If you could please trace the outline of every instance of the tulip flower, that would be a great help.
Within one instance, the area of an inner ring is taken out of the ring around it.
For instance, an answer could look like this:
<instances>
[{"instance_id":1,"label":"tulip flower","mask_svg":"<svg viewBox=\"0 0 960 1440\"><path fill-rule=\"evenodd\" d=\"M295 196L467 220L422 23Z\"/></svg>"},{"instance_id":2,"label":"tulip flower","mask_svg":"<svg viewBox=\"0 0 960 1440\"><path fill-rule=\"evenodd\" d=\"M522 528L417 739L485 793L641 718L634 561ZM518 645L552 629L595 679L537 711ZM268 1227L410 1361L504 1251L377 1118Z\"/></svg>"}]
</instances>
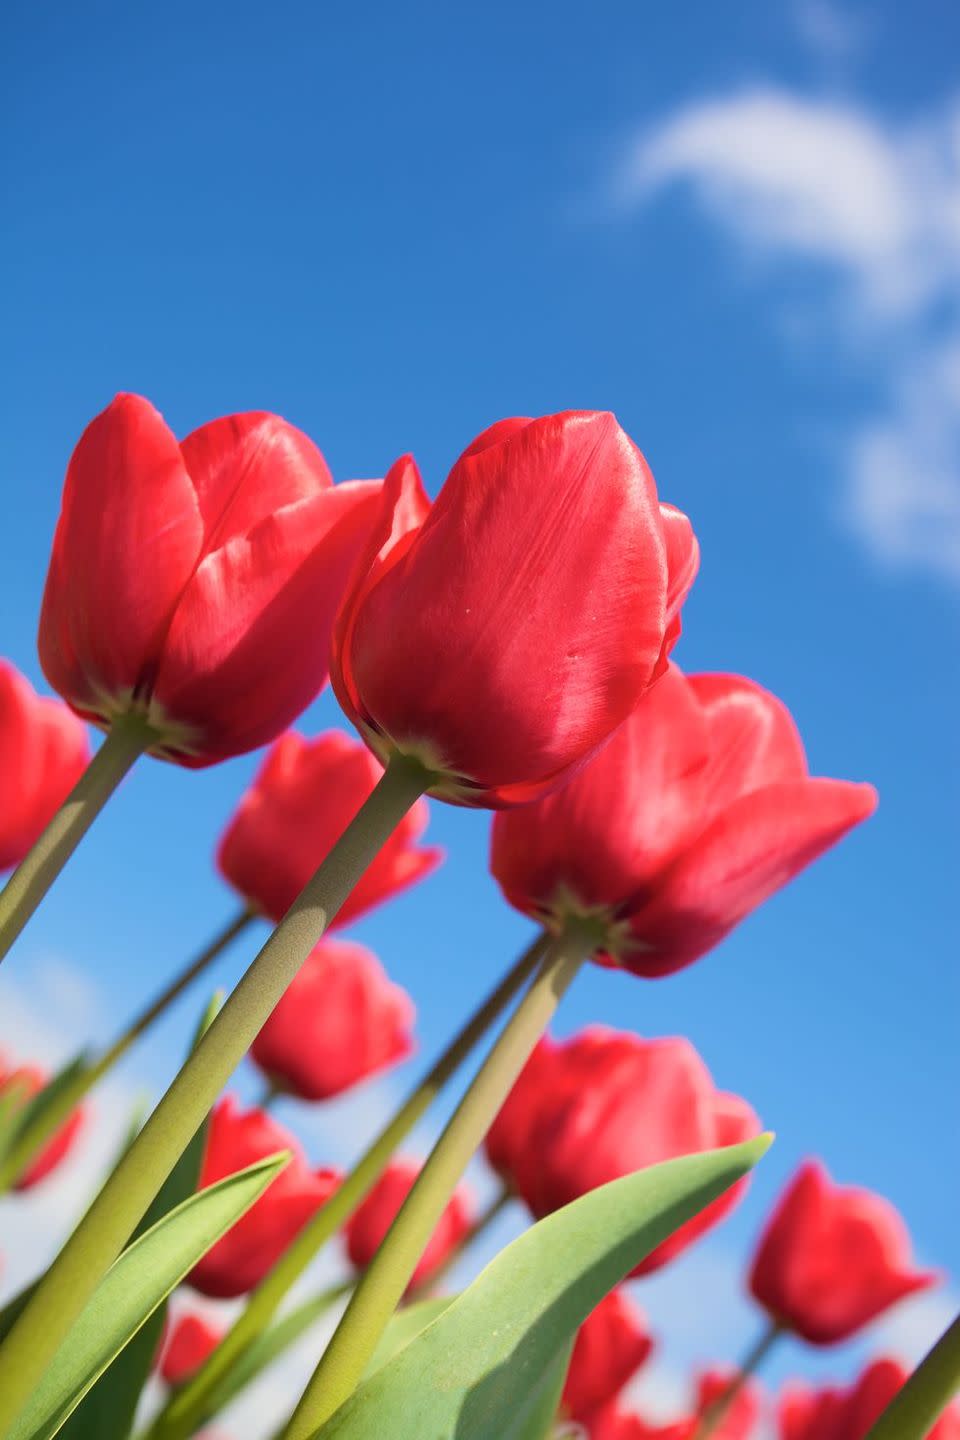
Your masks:
<instances>
[{"instance_id":1,"label":"tulip flower","mask_svg":"<svg viewBox=\"0 0 960 1440\"><path fill-rule=\"evenodd\" d=\"M603 745L659 676L679 628L678 611L697 570L697 545L685 515L658 502L652 475L639 451L609 413L567 412L538 419L506 419L481 434L457 461L432 509L412 458L398 460L385 481L381 515L351 582L336 625L331 675L339 702L381 761L398 752L416 757L437 777L431 792L461 804L498 807L525 802L556 787Z\"/></svg>"},{"instance_id":2,"label":"tulip flower","mask_svg":"<svg viewBox=\"0 0 960 1440\"><path fill-rule=\"evenodd\" d=\"M562 1412L589 1428L589 1418L614 1399L632 1376L647 1360L654 1345L643 1318L624 1290L618 1288L610 1292L593 1311L577 1332L563 1393Z\"/></svg>"},{"instance_id":3,"label":"tulip flower","mask_svg":"<svg viewBox=\"0 0 960 1440\"><path fill-rule=\"evenodd\" d=\"M289 1148L292 1159L244 1216L208 1251L189 1274L188 1283L208 1297L227 1298L243 1295L259 1283L314 1213L333 1194L342 1177L335 1169L310 1169L298 1140L265 1112L254 1107L244 1112L233 1096L225 1096L212 1111L199 1185L202 1189L268 1156Z\"/></svg>"},{"instance_id":4,"label":"tulip flower","mask_svg":"<svg viewBox=\"0 0 960 1440\"><path fill-rule=\"evenodd\" d=\"M90 749L86 726L60 701L38 696L29 682L11 663L0 658L0 775L4 781L0 811L0 871L19 864L73 787L88 764Z\"/></svg>"},{"instance_id":5,"label":"tulip flower","mask_svg":"<svg viewBox=\"0 0 960 1440\"><path fill-rule=\"evenodd\" d=\"M706 1371L697 1380L694 1412L678 1421L665 1424L653 1424L626 1410L617 1401L609 1404L593 1416L585 1428L590 1440L695 1440L711 1407L727 1388L730 1377L722 1371ZM741 1389L721 1421L712 1431L711 1440L754 1440L761 1413L761 1398L759 1388L752 1384Z\"/></svg>"},{"instance_id":6,"label":"tulip flower","mask_svg":"<svg viewBox=\"0 0 960 1440\"><path fill-rule=\"evenodd\" d=\"M419 1174L421 1166L411 1160L399 1159L390 1163L378 1181L347 1223L345 1235L349 1259L356 1269L363 1270L370 1264ZM473 1206L469 1192L461 1184L453 1193L415 1269L408 1288L412 1292L426 1283L453 1254L470 1232Z\"/></svg>"},{"instance_id":7,"label":"tulip flower","mask_svg":"<svg viewBox=\"0 0 960 1440\"><path fill-rule=\"evenodd\" d=\"M893 1359L879 1359L870 1364L849 1389L834 1388L814 1389L806 1385L796 1384L785 1387L778 1406L779 1440L864 1440L870 1430L906 1382L908 1373ZM960 1440L960 1403L947 1408L929 1432L925 1440Z\"/></svg>"},{"instance_id":8,"label":"tulip flower","mask_svg":"<svg viewBox=\"0 0 960 1440\"><path fill-rule=\"evenodd\" d=\"M44 1180L62 1164L73 1150L86 1123L86 1112L82 1106L77 1106L34 1157L13 1183L15 1191L26 1191ZM46 1086L50 1077L38 1066L30 1064L8 1069L0 1055L0 1093L7 1087L16 1086L25 1104Z\"/></svg>"},{"instance_id":9,"label":"tulip flower","mask_svg":"<svg viewBox=\"0 0 960 1440\"><path fill-rule=\"evenodd\" d=\"M203 1364L219 1343L224 1331L199 1314L187 1313L180 1316L174 1323L162 1349L159 1370L162 1378L168 1386L178 1386L190 1379Z\"/></svg>"},{"instance_id":10,"label":"tulip flower","mask_svg":"<svg viewBox=\"0 0 960 1440\"><path fill-rule=\"evenodd\" d=\"M412 1031L416 1010L406 991L390 982L377 958L366 948L353 942L331 939L320 941L296 975L251 1047L250 1055L274 1086L306 1100L325 1100L339 1094L381 1070L408 1057L414 1050Z\"/></svg>"},{"instance_id":11,"label":"tulip flower","mask_svg":"<svg viewBox=\"0 0 960 1440\"><path fill-rule=\"evenodd\" d=\"M936 1273L914 1268L908 1232L899 1214L887 1200L867 1190L834 1185L822 1163L811 1161L800 1167L768 1222L751 1269L750 1289L775 1323L815 1345L827 1345L846 1340L902 1298L936 1283Z\"/></svg>"},{"instance_id":12,"label":"tulip flower","mask_svg":"<svg viewBox=\"0 0 960 1440\"><path fill-rule=\"evenodd\" d=\"M590 915L604 931L596 956L644 977L667 975L689 964L718 943L736 924L874 809L877 795L871 786L810 777L799 735L785 706L748 679L733 675L685 675L673 664L604 749L562 789L531 805L494 817L491 869L509 903L554 928L571 915Z\"/></svg>"},{"instance_id":13,"label":"tulip flower","mask_svg":"<svg viewBox=\"0 0 960 1440\"><path fill-rule=\"evenodd\" d=\"M208 765L271 741L312 701L327 679L329 633L341 594L379 506L380 482L356 482L334 486L322 455L304 434L273 414L253 412L211 421L178 442L158 412L141 396L120 394L85 430L69 463L42 608L39 641L41 663L48 680L80 715L107 729L123 715L141 716L151 731L150 753L193 767Z\"/></svg>"},{"instance_id":14,"label":"tulip flower","mask_svg":"<svg viewBox=\"0 0 960 1440\"><path fill-rule=\"evenodd\" d=\"M717 1090L703 1061L688 1040L680 1038L648 1040L594 1024L562 1043L543 1038L490 1130L486 1144L488 1158L539 1219L602 1184L661 1161L738 1143L759 1134L760 1125L754 1110L739 1096ZM724 1217L740 1200L747 1182L743 1179L681 1226L636 1268L635 1275L650 1272L665 1264Z\"/></svg>"},{"instance_id":15,"label":"tulip flower","mask_svg":"<svg viewBox=\"0 0 960 1440\"><path fill-rule=\"evenodd\" d=\"M225 831L218 850L218 865L225 879L255 908L276 922L280 920L375 787L383 769L363 744L341 732L330 731L311 741L290 730L274 744ZM409 810L357 884L334 921L342 927L430 873L442 859L442 850L417 844L428 823L428 804L421 799Z\"/></svg>"}]
</instances>

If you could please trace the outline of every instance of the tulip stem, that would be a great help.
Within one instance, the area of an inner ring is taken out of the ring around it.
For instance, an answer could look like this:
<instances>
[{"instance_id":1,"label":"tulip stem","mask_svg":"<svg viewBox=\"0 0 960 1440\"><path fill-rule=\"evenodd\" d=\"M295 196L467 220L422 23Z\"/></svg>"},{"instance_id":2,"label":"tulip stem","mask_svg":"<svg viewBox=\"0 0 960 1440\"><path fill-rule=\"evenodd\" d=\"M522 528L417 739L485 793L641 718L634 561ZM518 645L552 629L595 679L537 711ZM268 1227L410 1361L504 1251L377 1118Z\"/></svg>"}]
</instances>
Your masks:
<instances>
[{"instance_id":1,"label":"tulip stem","mask_svg":"<svg viewBox=\"0 0 960 1440\"><path fill-rule=\"evenodd\" d=\"M61 1089L53 1102L42 1109L36 1121L20 1134L0 1165L0 1194L13 1184L42 1146L56 1131L79 1102L122 1057L133 1044L185 989L257 918L254 911L244 908L124 1030L104 1052L78 1074L72 1084Z\"/></svg>"},{"instance_id":2,"label":"tulip stem","mask_svg":"<svg viewBox=\"0 0 960 1440\"><path fill-rule=\"evenodd\" d=\"M67 1333L124 1245L282 994L356 883L411 806L430 785L432 776L419 762L400 756L391 760L381 780L252 963L39 1284L31 1300L0 1347L0 1436L5 1436Z\"/></svg>"},{"instance_id":3,"label":"tulip stem","mask_svg":"<svg viewBox=\"0 0 960 1440\"><path fill-rule=\"evenodd\" d=\"M206 1398L247 1347L263 1332L293 1284L366 1196L385 1169L389 1159L463 1061L528 980L540 960L548 938L541 932L470 1018L325 1205L318 1210L252 1294L244 1310L199 1371L171 1398L151 1432L151 1440L185 1440L203 1417Z\"/></svg>"},{"instance_id":4,"label":"tulip stem","mask_svg":"<svg viewBox=\"0 0 960 1440\"><path fill-rule=\"evenodd\" d=\"M91 825L125 775L156 737L154 732L140 716L130 714L117 718L75 786L0 892L0 961L4 958Z\"/></svg>"},{"instance_id":5,"label":"tulip stem","mask_svg":"<svg viewBox=\"0 0 960 1440\"><path fill-rule=\"evenodd\" d=\"M596 946L596 937L581 921L574 921L546 948L536 975L439 1138L376 1255L365 1272L284 1433L284 1440L310 1440L354 1391L391 1316L407 1288L418 1261L456 1185L587 954Z\"/></svg>"},{"instance_id":6,"label":"tulip stem","mask_svg":"<svg viewBox=\"0 0 960 1440\"><path fill-rule=\"evenodd\" d=\"M515 1197L512 1189L503 1183L495 1196L473 1223L468 1232L461 1241L429 1277L429 1286L431 1291L435 1291L440 1283L468 1250L485 1234Z\"/></svg>"},{"instance_id":7,"label":"tulip stem","mask_svg":"<svg viewBox=\"0 0 960 1440\"><path fill-rule=\"evenodd\" d=\"M715 1433L735 1400L750 1379L758 1370L775 1344L785 1332L784 1327L774 1319L764 1330L741 1364L724 1391L707 1407L693 1433L692 1440L706 1440Z\"/></svg>"},{"instance_id":8,"label":"tulip stem","mask_svg":"<svg viewBox=\"0 0 960 1440\"><path fill-rule=\"evenodd\" d=\"M958 1316L929 1352L869 1432L866 1440L921 1440L928 1435L941 1413L960 1390L960 1316Z\"/></svg>"}]
</instances>

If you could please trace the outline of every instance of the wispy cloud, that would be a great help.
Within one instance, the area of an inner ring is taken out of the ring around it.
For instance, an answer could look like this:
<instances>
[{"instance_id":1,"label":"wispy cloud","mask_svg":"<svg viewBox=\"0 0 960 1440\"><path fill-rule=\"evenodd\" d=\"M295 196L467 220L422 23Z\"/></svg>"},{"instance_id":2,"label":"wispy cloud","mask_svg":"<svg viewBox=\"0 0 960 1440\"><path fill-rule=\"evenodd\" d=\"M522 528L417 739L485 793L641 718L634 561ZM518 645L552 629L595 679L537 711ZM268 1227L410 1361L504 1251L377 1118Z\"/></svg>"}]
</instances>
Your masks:
<instances>
[{"instance_id":1,"label":"wispy cloud","mask_svg":"<svg viewBox=\"0 0 960 1440\"><path fill-rule=\"evenodd\" d=\"M834 338L851 347L870 345L871 367L885 369L886 404L851 430L841 458L847 478L844 517L879 560L891 565L919 567L960 582L960 418L957 375L960 335L960 98L909 126L891 124L858 104L766 86L694 102L637 135L613 184L618 201L631 210L651 203L666 187L686 187L705 214L745 256L766 266L802 267L825 278L823 314Z\"/></svg>"},{"instance_id":2,"label":"wispy cloud","mask_svg":"<svg viewBox=\"0 0 960 1440\"><path fill-rule=\"evenodd\" d=\"M866 43L869 31L868 24L862 15L856 15L830 0L795 0L792 9L794 23L800 37L809 47L817 59L828 65L846 64L858 57Z\"/></svg>"}]
</instances>

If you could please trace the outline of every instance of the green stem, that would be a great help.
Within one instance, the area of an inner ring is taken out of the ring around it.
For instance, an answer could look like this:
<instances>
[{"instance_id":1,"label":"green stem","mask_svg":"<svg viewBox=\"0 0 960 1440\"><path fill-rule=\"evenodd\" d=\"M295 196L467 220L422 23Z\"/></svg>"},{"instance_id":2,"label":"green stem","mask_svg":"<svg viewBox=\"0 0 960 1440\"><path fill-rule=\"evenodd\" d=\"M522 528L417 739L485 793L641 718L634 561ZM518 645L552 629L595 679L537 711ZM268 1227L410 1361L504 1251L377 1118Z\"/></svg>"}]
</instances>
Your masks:
<instances>
[{"instance_id":1,"label":"green stem","mask_svg":"<svg viewBox=\"0 0 960 1440\"><path fill-rule=\"evenodd\" d=\"M866 1440L920 1440L928 1435L941 1413L960 1390L960 1315L936 1343L870 1431Z\"/></svg>"},{"instance_id":2,"label":"green stem","mask_svg":"<svg viewBox=\"0 0 960 1440\"><path fill-rule=\"evenodd\" d=\"M122 1057L134 1043L168 1007L257 917L253 911L244 908L210 943L124 1030L92 1064L78 1074L75 1082L61 1091L54 1102L42 1110L36 1121L19 1136L0 1166L0 1193L12 1185L44 1144L56 1131L79 1102Z\"/></svg>"},{"instance_id":3,"label":"green stem","mask_svg":"<svg viewBox=\"0 0 960 1440\"><path fill-rule=\"evenodd\" d=\"M377 786L257 956L60 1253L0 1350L0 1436L5 1436L69 1330L131 1234L273 1008L361 875L411 806L430 784L431 776L420 764L399 756L390 762Z\"/></svg>"},{"instance_id":4,"label":"green stem","mask_svg":"<svg viewBox=\"0 0 960 1440\"><path fill-rule=\"evenodd\" d=\"M240 1316L198 1373L169 1401L150 1434L157 1440L185 1440L202 1417L205 1398L268 1324L292 1285L362 1201L383 1172L393 1154L473 1048L525 984L541 958L547 938L541 933L517 960L500 983L481 1004L329 1200L304 1227L251 1296Z\"/></svg>"},{"instance_id":5,"label":"green stem","mask_svg":"<svg viewBox=\"0 0 960 1440\"><path fill-rule=\"evenodd\" d=\"M764 1330L758 1340L741 1363L740 1367L723 1393L706 1409L695 1430L692 1440L706 1440L715 1433L735 1400L749 1380L757 1371L773 1347L784 1333L784 1327L774 1319Z\"/></svg>"},{"instance_id":6,"label":"green stem","mask_svg":"<svg viewBox=\"0 0 960 1440\"><path fill-rule=\"evenodd\" d=\"M362 1278L287 1427L283 1440L311 1440L330 1416L351 1396L392 1314L406 1290L417 1263L457 1183L583 961L595 944L595 936L574 921L546 950L534 980L501 1033L433 1149L385 1239Z\"/></svg>"},{"instance_id":7,"label":"green stem","mask_svg":"<svg viewBox=\"0 0 960 1440\"><path fill-rule=\"evenodd\" d=\"M481 1238L514 1199L514 1193L508 1185L503 1184L494 1198L476 1220L462 1240L429 1277L429 1289L434 1291L466 1252Z\"/></svg>"},{"instance_id":8,"label":"green stem","mask_svg":"<svg viewBox=\"0 0 960 1440\"><path fill-rule=\"evenodd\" d=\"M255 1103L258 1108L265 1111L269 1110L278 1099L282 1098L285 1092L281 1084L267 1076L260 1093Z\"/></svg>"},{"instance_id":9,"label":"green stem","mask_svg":"<svg viewBox=\"0 0 960 1440\"><path fill-rule=\"evenodd\" d=\"M133 764L155 739L155 734L140 716L129 715L117 718L72 791L13 874L0 894L0 961L6 955L104 805Z\"/></svg>"}]
</instances>

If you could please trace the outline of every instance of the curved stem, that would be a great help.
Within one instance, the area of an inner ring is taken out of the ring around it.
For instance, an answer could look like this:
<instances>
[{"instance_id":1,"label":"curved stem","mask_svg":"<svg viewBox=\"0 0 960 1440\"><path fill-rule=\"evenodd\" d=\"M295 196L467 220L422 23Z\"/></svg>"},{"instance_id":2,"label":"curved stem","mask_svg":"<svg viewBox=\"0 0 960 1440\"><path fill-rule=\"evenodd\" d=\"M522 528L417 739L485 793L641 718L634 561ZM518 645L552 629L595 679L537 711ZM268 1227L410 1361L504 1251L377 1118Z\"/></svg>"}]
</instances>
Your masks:
<instances>
[{"instance_id":1,"label":"curved stem","mask_svg":"<svg viewBox=\"0 0 960 1440\"><path fill-rule=\"evenodd\" d=\"M419 764L400 756L391 761L377 786L261 950L107 1182L40 1283L31 1300L0 1349L0 1434L5 1436L49 1362L107 1270L118 1257L133 1230L298 969L379 849L430 782L430 774Z\"/></svg>"},{"instance_id":2,"label":"curved stem","mask_svg":"<svg viewBox=\"0 0 960 1440\"><path fill-rule=\"evenodd\" d=\"M117 718L75 786L0 893L0 961L6 955L87 831L121 780L156 736L141 716L129 715Z\"/></svg>"},{"instance_id":3,"label":"curved stem","mask_svg":"<svg viewBox=\"0 0 960 1440\"><path fill-rule=\"evenodd\" d=\"M399 1144L406 1137L456 1070L530 977L539 962L548 939L541 933L518 959L485 1001L480 1005L329 1200L304 1227L252 1295L240 1316L198 1373L172 1397L150 1434L153 1440L184 1440L202 1417L205 1399L252 1341L264 1330L289 1289L372 1188Z\"/></svg>"},{"instance_id":4,"label":"curved stem","mask_svg":"<svg viewBox=\"0 0 960 1440\"><path fill-rule=\"evenodd\" d=\"M429 1289L434 1292L438 1286L475 1242L484 1235L514 1198L514 1192L508 1185L502 1184L494 1198L480 1214L462 1240L429 1277Z\"/></svg>"},{"instance_id":5,"label":"curved stem","mask_svg":"<svg viewBox=\"0 0 960 1440\"><path fill-rule=\"evenodd\" d=\"M20 1134L0 1165L0 1192L12 1185L46 1141L52 1136L78 1103L119 1060L133 1044L185 989L257 918L254 912L244 908L124 1030L104 1052L86 1068L79 1072L74 1083L62 1089L54 1102L43 1109L35 1122Z\"/></svg>"},{"instance_id":6,"label":"curved stem","mask_svg":"<svg viewBox=\"0 0 960 1440\"><path fill-rule=\"evenodd\" d=\"M692 1440L706 1440L713 1435L727 1414L731 1406L750 1378L754 1375L784 1332L782 1325L773 1319L744 1359L725 1391L706 1409L694 1431Z\"/></svg>"},{"instance_id":7,"label":"curved stem","mask_svg":"<svg viewBox=\"0 0 960 1440\"><path fill-rule=\"evenodd\" d=\"M929 1352L868 1434L867 1440L924 1440L942 1412L960 1390L960 1316L958 1316Z\"/></svg>"},{"instance_id":8,"label":"curved stem","mask_svg":"<svg viewBox=\"0 0 960 1440\"><path fill-rule=\"evenodd\" d=\"M537 974L438 1140L376 1255L362 1278L285 1431L283 1440L309 1440L353 1392L392 1314L406 1290L419 1259L459 1179L581 965L596 943L580 924L572 923L546 950Z\"/></svg>"}]
</instances>

